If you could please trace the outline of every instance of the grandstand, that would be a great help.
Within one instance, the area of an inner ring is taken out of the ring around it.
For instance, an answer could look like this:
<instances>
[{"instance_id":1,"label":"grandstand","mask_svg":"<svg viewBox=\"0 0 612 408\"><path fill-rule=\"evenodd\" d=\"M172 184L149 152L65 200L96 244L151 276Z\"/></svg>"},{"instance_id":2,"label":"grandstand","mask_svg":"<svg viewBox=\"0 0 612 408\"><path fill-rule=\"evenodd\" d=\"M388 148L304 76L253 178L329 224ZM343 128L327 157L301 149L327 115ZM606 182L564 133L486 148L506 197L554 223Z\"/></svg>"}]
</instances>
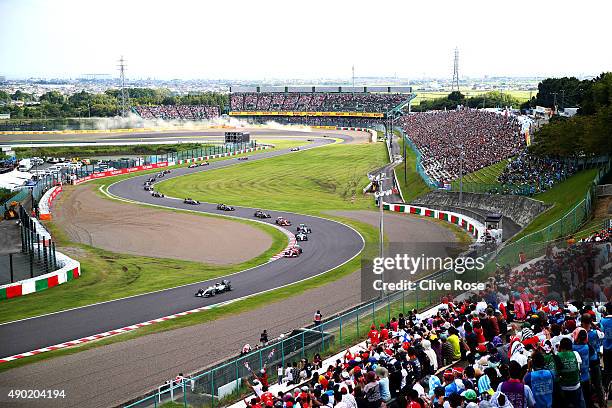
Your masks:
<instances>
[{"instance_id":1,"label":"grandstand","mask_svg":"<svg viewBox=\"0 0 612 408\"><path fill-rule=\"evenodd\" d=\"M204 120L219 117L220 113L218 106L194 105L152 105L150 106L137 106L133 109L135 113L145 119L181 120Z\"/></svg>"},{"instance_id":2,"label":"grandstand","mask_svg":"<svg viewBox=\"0 0 612 408\"><path fill-rule=\"evenodd\" d=\"M516 117L490 112L483 110L462 109L453 111L440 111L404 116L400 119L400 126L420 152L422 159L422 165L427 176L441 186L458 178L461 172L465 175L477 171L506 159L520 154L526 147L525 139L521 132L521 126Z\"/></svg>"},{"instance_id":3,"label":"grandstand","mask_svg":"<svg viewBox=\"0 0 612 408\"><path fill-rule=\"evenodd\" d=\"M272 119L281 123L317 125L322 126L372 126L379 123L392 112L398 112L414 98L411 87L366 87L320 86L305 87L301 86L261 86L257 87L230 87L230 116L243 117L255 122L267 121Z\"/></svg>"}]
</instances>

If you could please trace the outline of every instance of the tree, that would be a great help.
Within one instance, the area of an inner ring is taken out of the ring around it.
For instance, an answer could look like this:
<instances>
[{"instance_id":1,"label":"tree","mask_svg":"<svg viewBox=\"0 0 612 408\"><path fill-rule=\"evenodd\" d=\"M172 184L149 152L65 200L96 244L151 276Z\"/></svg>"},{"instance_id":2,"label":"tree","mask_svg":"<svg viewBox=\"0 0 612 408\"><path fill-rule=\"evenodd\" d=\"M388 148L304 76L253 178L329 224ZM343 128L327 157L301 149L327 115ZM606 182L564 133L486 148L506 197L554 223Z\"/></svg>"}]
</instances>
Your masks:
<instances>
[{"instance_id":1,"label":"tree","mask_svg":"<svg viewBox=\"0 0 612 408\"><path fill-rule=\"evenodd\" d=\"M63 95L57 91L51 91L40 96L39 101L42 103L47 102L50 104L63 104L65 100L65 99L64 95Z\"/></svg>"}]
</instances>

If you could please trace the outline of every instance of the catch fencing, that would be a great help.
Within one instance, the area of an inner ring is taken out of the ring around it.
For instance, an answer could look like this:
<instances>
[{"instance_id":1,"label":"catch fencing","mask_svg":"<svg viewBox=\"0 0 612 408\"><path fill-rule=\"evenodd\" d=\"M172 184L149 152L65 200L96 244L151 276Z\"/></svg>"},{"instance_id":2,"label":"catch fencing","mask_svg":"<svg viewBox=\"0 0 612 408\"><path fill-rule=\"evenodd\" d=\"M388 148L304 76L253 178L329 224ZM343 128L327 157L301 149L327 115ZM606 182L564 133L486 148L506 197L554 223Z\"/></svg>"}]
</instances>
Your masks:
<instances>
[{"instance_id":1,"label":"catch fencing","mask_svg":"<svg viewBox=\"0 0 612 408\"><path fill-rule=\"evenodd\" d=\"M429 187L434 188L439 188L439 184L432 180L426 172L422 164L422 156L420 151L417 147L413 142L401 128L397 128L401 135L404 143L415 153L416 157L416 170L421 178Z\"/></svg>"},{"instance_id":2,"label":"catch fencing","mask_svg":"<svg viewBox=\"0 0 612 408\"><path fill-rule=\"evenodd\" d=\"M48 233L37 220L30 216L24 207L20 206L17 209L19 217L19 232L21 243L21 251L5 254L0 257L0 285L8 284L31 278L49 273L58 269L58 262L56 250L56 245Z\"/></svg>"},{"instance_id":3,"label":"catch fencing","mask_svg":"<svg viewBox=\"0 0 612 408\"><path fill-rule=\"evenodd\" d=\"M599 168L596 175L593 180L589 189L581 201L574 205L572 209L556 221L541 229L507 244L500 249L496 255L496 263L506 265L516 266L523 261L542 256L548 246L562 238L567 238L578 231L589 219L593 211L596 197L596 189L601 179L609 173L611 166L610 160L605 165Z\"/></svg>"},{"instance_id":4,"label":"catch fencing","mask_svg":"<svg viewBox=\"0 0 612 408\"><path fill-rule=\"evenodd\" d=\"M181 163L204 157L217 155L232 154L247 149L258 147L257 141L253 140L247 143L225 144L210 144L197 148L174 152L138 157L104 160L102 164L97 164L83 165L69 168L67 172L69 178L84 178L95 173L101 173L110 169L120 170L143 166L153 165L159 163Z\"/></svg>"}]
</instances>

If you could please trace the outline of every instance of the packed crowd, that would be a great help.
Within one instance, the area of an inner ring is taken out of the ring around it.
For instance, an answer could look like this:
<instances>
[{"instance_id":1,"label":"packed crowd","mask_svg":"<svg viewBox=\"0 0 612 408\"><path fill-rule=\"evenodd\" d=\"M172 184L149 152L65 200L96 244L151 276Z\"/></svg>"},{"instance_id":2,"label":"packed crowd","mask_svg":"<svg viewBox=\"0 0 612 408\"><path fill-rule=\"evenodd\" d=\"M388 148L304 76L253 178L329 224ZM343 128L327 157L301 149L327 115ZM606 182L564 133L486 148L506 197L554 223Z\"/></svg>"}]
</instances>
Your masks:
<instances>
[{"instance_id":1,"label":"packed crowd","mask_svg":"<svg viewBox=\"0 0 612 408\"><path fill-rule=\"evenodd\" d=\"M349 408L416 408L501 407L505 408L606 407L606 396L612 373L612 285L600 289L605 296L598 298L593 291L584 293L592 300L576 300L565 285L583 286L579 279L592 283L593 278L572 276L583 272L587 257L595 262L600 250L590 243L568 251L551 248L544 257L545 263L532 263L524 270L499 269L488 281L484 292L454 299L446 296L435 312L427 315L411 311L405 316L401 314L380 326L372 325L365 343L348 350L332 364L323 365L320 355L278 368L278 381L291 391L274 393L270 391L271 382L266 367L254 373L254 381L248 383L256 396L244 401L249 408L277 407L282 408L330 407ZM568 279L554 286L555 276ZM559 300L553 292L558 291Z\"/></svg>"},{"instance_id":2,"label":"packed crowd","mask_svg":"<svg viewBox=\"0 0 612 408\"><path fill-rule=\"evenodd\" d=\"M154 106L139 106L135 107L136 112L144 119L182 120L193 120L212 119L220 116L220 114L218 106L192 105L158 105Z\"/></svg>"},{"instance_id":3,"label":"packed crowd","mask_svg":"<svg viewBox=\"0 0 612 408\"><path fill-rule=\"evenodd\" d=\"M404 94L380 93L267 93L236 93L230 95L230 107L232 111L266 110L275 111L308 111L361 112L369 112L384 113L394 108L407 100L410 95Z\"/></svg>"},{"instance_id":4,"label":"packed crowd","mask_svg":"<svg viewBox=\"0 0 612 408\"><path fill-rule=\"evenodd\" d=\"M586 237L581 240L583 242L592 242L596 243L603 242L611 242L612 240L612 227L607 227L593 233Z\"/></svg>"},{"instance_id":5,"label":"packed crowd","mask_svg":"<svg viewBox=\"0 0 612 408\"><path fill-rule=\"evenodd\" d=\"M536 194L547 190L557 183L564 180L572 175L577 171L574 165L563 160L547 157L540 157L529 154L526 149L510 161L498 178L499 183L528 189L530 194Z\"/></svg>"},{"instance_id":6,"label":"packed crowd","mask_svg":"<svg viewBox=\"0 0 612 408\"><path fill-rule=\"evenodd\" d=\"M278 116L270 117L262 116L249 118L249 121L255 123L263 123L272 122L290 125L319 126L348 127L355 127L372 128L383 123L380 119L352 117L335 117L313 116L309 117L303 116Z\"/></svg>"},{"instance_id":7,"label":"packed crowd","mask_svg":"<svg viewBox=\"0 0 612 408\"><path fill-rule=\"evenodd\" d=\"M515 117L480 110L463 109L454 111L429 112L404 116L400 120L401 126L422 154L422 163L426 173L434 180L440 182L449 182L459 177L461 165L464 174L470 173L520 153L525 147L525 139L520 133L520 124Z\"/></svg>"}]
</instances>

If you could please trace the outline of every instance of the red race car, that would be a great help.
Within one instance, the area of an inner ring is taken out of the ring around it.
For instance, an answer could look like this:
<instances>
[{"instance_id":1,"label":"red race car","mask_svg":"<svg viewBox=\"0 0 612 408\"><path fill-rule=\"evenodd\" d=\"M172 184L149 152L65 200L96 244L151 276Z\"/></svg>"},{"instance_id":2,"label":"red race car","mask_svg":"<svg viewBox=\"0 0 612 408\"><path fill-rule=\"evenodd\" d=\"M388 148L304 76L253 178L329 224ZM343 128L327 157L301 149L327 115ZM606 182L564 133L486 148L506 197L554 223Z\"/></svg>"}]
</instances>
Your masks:
<instances>
[{"instance_id":1,"label":"red race car","mask_svg":"<svg viewBox=\"0 0 612 408\"><path fill-rule=\"evenodd\" d=\"M298 258L301 253L301 249L298 247L290 247L285 250L283 254L283 257L288 258Z\"/></svg>"},{"instance_id":2,"label":"red race car","mask_svg":"<svg viewBox=\"0 0 612 408\"><path fill-rule=\"evenodd\" d=\"M291 222L283 217L278 217L275 222L277 225L282 226L291 226Z\"/></svg>"}]
</instances>

